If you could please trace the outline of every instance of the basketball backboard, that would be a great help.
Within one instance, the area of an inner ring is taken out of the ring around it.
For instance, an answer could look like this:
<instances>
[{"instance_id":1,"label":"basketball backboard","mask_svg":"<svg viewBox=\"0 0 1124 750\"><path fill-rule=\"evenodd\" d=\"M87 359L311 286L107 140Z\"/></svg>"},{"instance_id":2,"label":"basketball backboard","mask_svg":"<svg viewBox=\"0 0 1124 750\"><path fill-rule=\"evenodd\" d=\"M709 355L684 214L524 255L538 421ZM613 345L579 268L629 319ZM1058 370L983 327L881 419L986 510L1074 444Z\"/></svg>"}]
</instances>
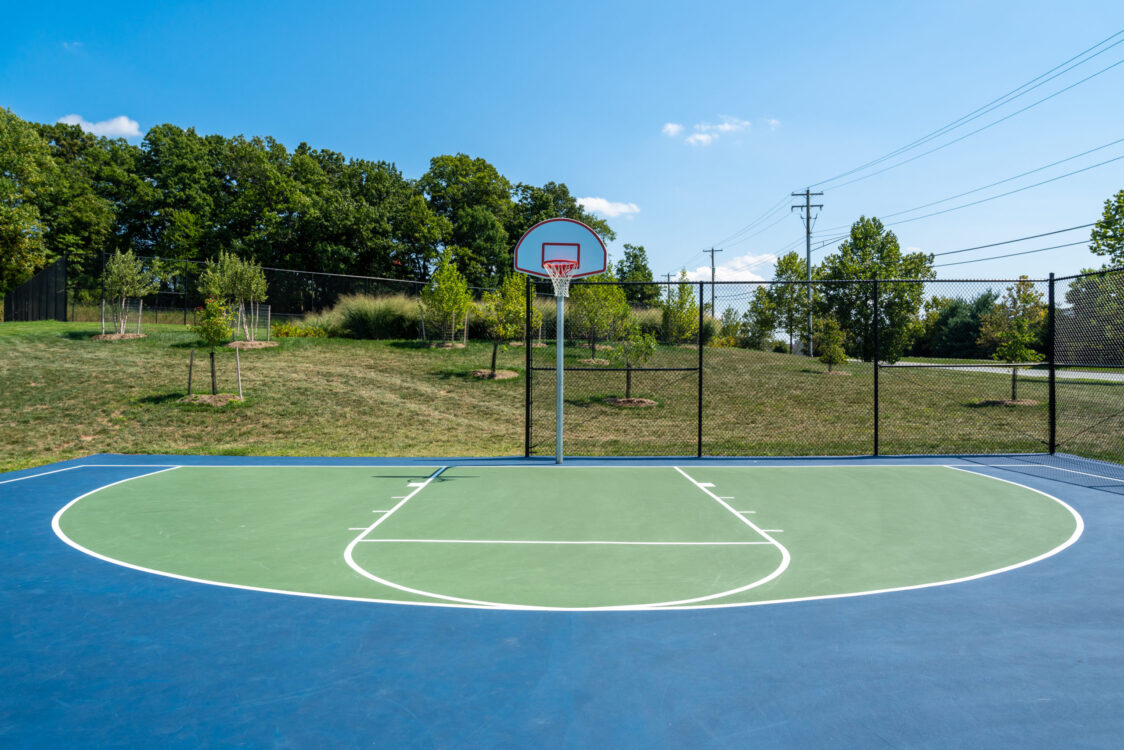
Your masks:
<instances>
[{"instance_id":1,"label":"basketball backboard","mask_svg":"<svg viewBox=\"0 0 1124 750\"><path fill-rule=\"evenodd\" d=\"M605 273L607 256L606 248L597 233L582 222L562 217L545 220L531 227L518 242L514 254L515 269L529 275L545 278L551 277L544 265L544 261L561 260L576 261L577 265L569 274L572 279Z\"/></svg>"}]
</instances>

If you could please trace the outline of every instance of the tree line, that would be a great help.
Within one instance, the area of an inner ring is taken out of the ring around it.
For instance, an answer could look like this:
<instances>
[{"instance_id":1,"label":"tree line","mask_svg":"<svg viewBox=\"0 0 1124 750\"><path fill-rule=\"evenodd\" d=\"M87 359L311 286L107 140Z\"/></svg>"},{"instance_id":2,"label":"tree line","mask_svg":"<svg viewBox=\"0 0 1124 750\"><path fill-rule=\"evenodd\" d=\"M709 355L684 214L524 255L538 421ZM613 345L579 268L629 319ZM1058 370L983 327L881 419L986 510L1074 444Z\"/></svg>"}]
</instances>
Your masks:
<instances>
[{"instance_id":1,"label":"tree line","mask_svg":"<svg viewBox=\"0 0 1124 750\"><path fill-rule=\"evenodd\" d=\"M585 222L608 241L616 237L608 222L583 210L563 183L549 182L541 186L511 182L486 160L462 154L435 156L420 179L407 179L393 163L355 158L302 143L291 151L271 137L205 135L169 124L153 126L139 144L88 134L75 125L31 123L0 107L0 265L0 296L64 253L81 289L95 287L102 253L133 251L136 255L195 260L216 260L224 250L261 266L426 281L444 252L449 250L470 286L496 287L512 266L512 247L525 230L542 219L563 216Z\"/></svg>"}]
</instances>

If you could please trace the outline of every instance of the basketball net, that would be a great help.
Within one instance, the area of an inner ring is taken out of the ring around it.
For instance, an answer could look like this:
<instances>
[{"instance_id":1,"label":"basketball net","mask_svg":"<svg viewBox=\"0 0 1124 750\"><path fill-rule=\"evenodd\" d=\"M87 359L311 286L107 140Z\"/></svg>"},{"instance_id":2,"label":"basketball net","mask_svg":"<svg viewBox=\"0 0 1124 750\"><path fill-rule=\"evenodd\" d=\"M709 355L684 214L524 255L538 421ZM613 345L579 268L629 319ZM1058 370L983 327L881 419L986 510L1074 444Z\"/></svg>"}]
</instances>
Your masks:
<instances>
[{"instance_id":1,"label":"basketball net","mask_svg":"<svg viewBox=\"0 0 1124 750\"><path fill-rule=\"evenodd\" d=\"M556 297L568 297L569 288L571 279L570 273L577 267L578 262L574 260L562 259L556 260L543 261L543 266L546 270L552 283Z\"/></svg>"}]
</instances>

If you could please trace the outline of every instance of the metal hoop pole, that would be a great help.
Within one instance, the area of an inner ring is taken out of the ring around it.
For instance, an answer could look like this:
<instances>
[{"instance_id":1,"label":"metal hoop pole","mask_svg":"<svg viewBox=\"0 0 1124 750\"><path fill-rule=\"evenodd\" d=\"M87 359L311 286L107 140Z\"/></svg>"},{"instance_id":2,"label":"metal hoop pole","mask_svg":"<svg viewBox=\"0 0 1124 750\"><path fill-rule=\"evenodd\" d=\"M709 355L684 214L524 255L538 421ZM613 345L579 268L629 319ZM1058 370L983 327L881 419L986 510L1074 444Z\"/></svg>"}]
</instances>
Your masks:
<instances>
[{"instance_id":1,"label":"metal hoop pole","mask_svg":"<svg viewBox=\"0 0 1124 750\"><path fill-rule=\"evenodd\" d=\"M564 455L563 446L563 414L564 370L563 360L564 348L564 296L557 292L556 297L556 464L562 464Z\"/></svg>"}]
</instances>

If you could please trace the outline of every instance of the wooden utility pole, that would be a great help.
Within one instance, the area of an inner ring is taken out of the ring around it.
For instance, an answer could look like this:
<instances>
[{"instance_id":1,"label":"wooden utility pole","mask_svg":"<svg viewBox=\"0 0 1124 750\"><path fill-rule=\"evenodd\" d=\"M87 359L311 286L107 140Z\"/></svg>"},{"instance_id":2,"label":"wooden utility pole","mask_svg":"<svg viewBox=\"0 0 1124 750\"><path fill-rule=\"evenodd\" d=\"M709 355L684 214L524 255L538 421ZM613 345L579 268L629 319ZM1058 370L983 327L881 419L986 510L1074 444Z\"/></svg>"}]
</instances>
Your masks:
<instances>
[{"instance_id":1,"label":"wooden utility pole","mask_svg":"<svg viewBox=\"0 0 1124 750\"><path fill-rule=\"evenodd\" d=\"M711 260L712 283L711 316L716 318L717 316L715 305L715 278L716 272L714 258L715 253L721 252L724 250L712 248L703 252L710 252ZM703 302L700 299L700 304Z\"/></svg>"},{"instance_id":2,"label":"wooden utility pole","mask_svg":"<svg viewBox=\"0 0 1124 750\"><path fill-rule=\"evenodd\" d=\"M790 194L795 197L805 197L804 205L799 204L792 206L790 210L801 209L806 231L806 258L808 325L807 330L808 357L813 356L813 346L812 342L813 324L811 272L812 267L810 255L811 251L811 231L814 218L810 213L813 208L822 209L823 204L810 204L811 196L823 196L822 192L811 192L809 188L801 193L795 192Z\"/></svg>"}]
</instances>

